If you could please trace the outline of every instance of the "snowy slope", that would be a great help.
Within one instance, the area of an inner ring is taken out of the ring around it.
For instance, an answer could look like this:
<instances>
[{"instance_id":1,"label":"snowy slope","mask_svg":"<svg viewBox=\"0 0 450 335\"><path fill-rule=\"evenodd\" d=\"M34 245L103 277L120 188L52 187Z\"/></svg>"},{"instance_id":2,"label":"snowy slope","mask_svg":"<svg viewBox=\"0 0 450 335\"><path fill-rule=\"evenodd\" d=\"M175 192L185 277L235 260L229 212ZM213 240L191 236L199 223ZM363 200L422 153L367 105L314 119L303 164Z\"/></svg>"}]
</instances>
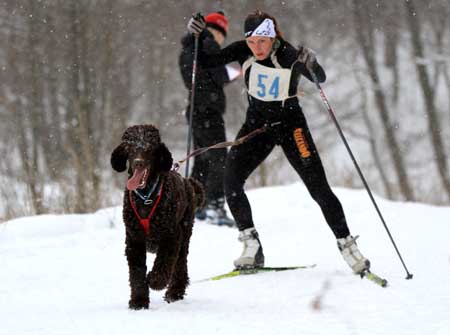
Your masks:
<instances>
[{"instance_id":1,"label":"snowy slope","mask_svg":"<svg viewBox=\"0 0 450 335\"><path fill-rule=\"evenodd\" d=\"M151 292L151 306L149 310L131 311L127 309L129 292L126 261L124 255L124 230L121 223L121 209L117 207L103 210L91 215L53 216L49 215L12 220L0 226L0 335L40 334L44 335L117 334L206 334L331 334L335 335L364 334L427 334L450 335L450 208L408 203L397 203L377 199L394 238L414 279L405 281L405 272L366 194L362 191L334 189L344 206L352 233L361 235L359 245L364 255L371 259L373 271L388 278L390 287L384 289L351 274L338 253L334 239L315 203L311 200L302 184L298 184L250 191L249 196L265 253L267 265L317 264L317 268L234 278L216 282L194 283L200 279L232 270L232 260L240 254L241 247L237 239L237 230L196 223L189 258L191 283L185 301L169 304L163 301L163 292ZM311 307L319 299L319 309Z\"/></svg>"}]
</instances>

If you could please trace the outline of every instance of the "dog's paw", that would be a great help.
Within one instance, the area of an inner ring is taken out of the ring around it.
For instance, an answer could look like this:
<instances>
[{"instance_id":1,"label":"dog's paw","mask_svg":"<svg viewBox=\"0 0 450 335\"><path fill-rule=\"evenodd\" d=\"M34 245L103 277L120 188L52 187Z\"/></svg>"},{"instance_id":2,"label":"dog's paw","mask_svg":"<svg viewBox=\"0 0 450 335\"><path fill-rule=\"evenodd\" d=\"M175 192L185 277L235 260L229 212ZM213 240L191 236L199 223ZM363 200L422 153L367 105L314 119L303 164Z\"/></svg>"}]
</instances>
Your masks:
<instances>
[{"instance_id":1,"label":"dog's paw","mask_svg":"<svg viewBox=\"0 0 450 335\"><path fill-rule=\"evenodd\" d=\"M150 288L154 290L161 290L165 288L167 286L168 282L168 278L166 278L162 275L156 274L152 271L147 276L147 282Z\"/></svg>"},{"instance_id":2,"label":"dog's paw","mask_svg":"<svg viewBox=\"0 0 450 335\"><path fill-rule=\"evenodd\" d=\"M140 298L133 298L129 300L129 309L137 310L144 309L148 309L149 307L149 298L147 297L144 297Z\"/></svg>"},{"instance_id":3,"label":"dog's paw","mask_svg":"<svg viewBox=\"0 0 450 335\"><path fill-rule=\"evenodd\" d=\"M167 291L165 295L164 300L168 303L177 302L175 301L183 300L184 298L185 293L183 292L171 292Z\"/></svg>"}]
</instances>

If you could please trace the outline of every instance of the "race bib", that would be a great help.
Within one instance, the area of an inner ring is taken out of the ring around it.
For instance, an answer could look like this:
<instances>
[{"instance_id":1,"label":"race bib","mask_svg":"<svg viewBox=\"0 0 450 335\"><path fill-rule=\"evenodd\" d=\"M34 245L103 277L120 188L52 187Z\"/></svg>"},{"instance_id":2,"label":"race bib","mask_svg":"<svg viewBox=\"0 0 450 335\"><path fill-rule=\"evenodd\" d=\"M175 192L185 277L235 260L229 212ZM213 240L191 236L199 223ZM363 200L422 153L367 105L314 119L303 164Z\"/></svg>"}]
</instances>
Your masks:
<instances>
[{"instance_id":1,"label":"race bib","mask_svg":"<svg viewBox=\"0 0 450 335\"><path fill-rule=\"evenodd\" d=\"M264 101L283 101L289 97L289 86L291 75L291 70L289 69L272 68L261 65L255 62L251 65L249 79L249 86L248 93L255 98Z\"/></svg>"}]
</instances>

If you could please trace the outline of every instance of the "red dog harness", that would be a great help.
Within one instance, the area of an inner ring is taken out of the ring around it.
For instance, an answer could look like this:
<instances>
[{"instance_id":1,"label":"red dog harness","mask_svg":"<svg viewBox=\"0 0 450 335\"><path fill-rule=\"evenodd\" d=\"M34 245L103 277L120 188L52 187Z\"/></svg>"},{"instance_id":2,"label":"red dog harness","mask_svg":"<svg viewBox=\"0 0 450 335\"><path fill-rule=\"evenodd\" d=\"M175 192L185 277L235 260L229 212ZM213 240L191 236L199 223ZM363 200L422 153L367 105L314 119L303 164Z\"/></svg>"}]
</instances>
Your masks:
<instances>
[{"instance_id":1,"label":"red dog harness","mask_svg":"<svg viewBox=\"0 0 450 335\"><path fill-rule=\"evenodd\" d=\"M136 207L135 203L134 203L132 198L131 191L129 191L129 199L133 210L140 223L144 230L147 236L150 232L150 221L161 199L163 191L163 182L161 182L161 185L156 199L154 205L151 210L147 218L142 218L139 214Z\"/></svg>"}]
</instances>

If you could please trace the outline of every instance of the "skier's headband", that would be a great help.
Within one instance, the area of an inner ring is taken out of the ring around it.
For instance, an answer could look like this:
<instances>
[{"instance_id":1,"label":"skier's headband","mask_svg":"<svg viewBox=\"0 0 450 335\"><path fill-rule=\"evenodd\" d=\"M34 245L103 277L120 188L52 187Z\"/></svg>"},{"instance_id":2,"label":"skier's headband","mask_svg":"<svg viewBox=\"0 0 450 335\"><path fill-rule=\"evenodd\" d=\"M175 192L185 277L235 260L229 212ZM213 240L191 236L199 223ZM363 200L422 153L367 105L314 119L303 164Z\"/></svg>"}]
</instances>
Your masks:
<instances>
[{"instance_id":1,"label":"skier's headband","mask_svg":"<svg viewBox=\"0 0 450 335\"><path fill-rule=\"evenodd\" d=\"M245 27L247 28L245 32L245 38L247 38L253 36L260 36L274 38L276 37L274 22L272 19L267 18L259 24L256 28L252 29L252 27Z\"/></svg>"}]
</instances>

